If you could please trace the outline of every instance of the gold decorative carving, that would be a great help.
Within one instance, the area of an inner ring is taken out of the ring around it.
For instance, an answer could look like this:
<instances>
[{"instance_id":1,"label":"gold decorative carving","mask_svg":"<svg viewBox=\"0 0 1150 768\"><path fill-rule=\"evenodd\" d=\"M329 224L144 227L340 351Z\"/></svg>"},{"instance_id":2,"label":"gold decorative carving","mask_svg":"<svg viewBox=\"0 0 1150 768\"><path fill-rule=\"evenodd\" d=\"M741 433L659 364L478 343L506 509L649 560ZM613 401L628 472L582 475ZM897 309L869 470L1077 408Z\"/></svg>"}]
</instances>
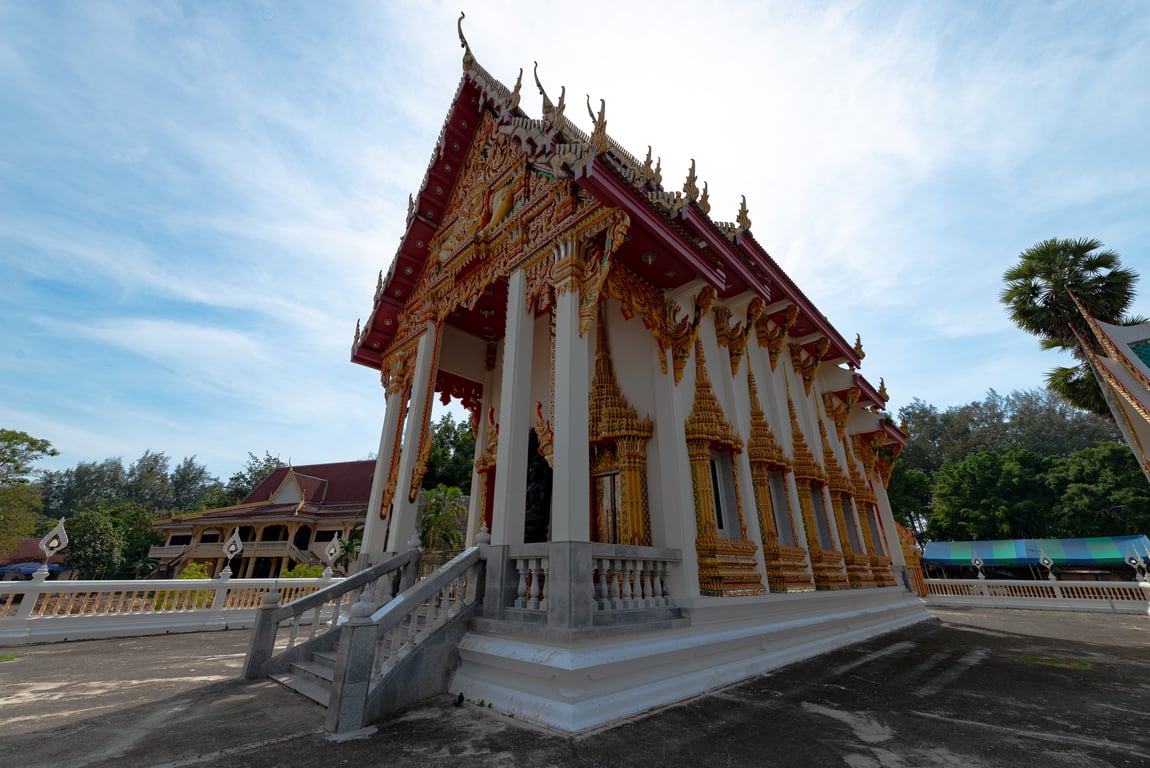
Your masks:
<instances>
[{"instance_id":1,"label":"gold decorative carving","mask_svg":"<svg viewBox=\"0 0 1150 768\"><path fill-rule=\"evenodd\" d=\"M740 208L737 216L736 221L742 231L749 231L751 228L751 221L748 214L748 210L745 195L742 195Z\"/></svg>"},{"instance_id":2,"label":"gold decorative carving","mask_svg":"<svg viewBox=\"0 0 1150 768\"><path fill-rule=\"evenodd\" d=\"M889 400L889 396L887 392L884 379L880 376L880 383L879 387L877 391L878 396L882 399L884 403Z\"/></svg>"},{"instance_id":3,"label":"gold decorative carving","mask_svg":"<svg viewBox=\"0 0 1150 768\"><path fill-rule=\"evenodd\" d=\"M610 269L610 258L625 241L630 225L630 216L620 209L615 209L611 214L607 228L604 248L600 257L593 262L591 268L585 273L581 289L579 334L583 337L589 328L598 310L602 290Z\"/></svg>"},{"instance_id":4,"label":"gold decorative carving","mask_svg":"<svg viewBox=\"0 0 1150 768\"><path fill-rule=\"evenodd\" d=\"M832 511L838 532L848 579L851 586L857 587L873 585L874 579L870 571L869 557L863 543L858 542L859 530L854 524L855 513L853 496L854 486L842 469L830 444L824 423L820 418L819 428L823 449L824 460L832 503ZM862 550L855 548L862 545Z\"/></svg>"},{"instance_id":5,"label":"gold decorative carving","mask_svg":"<svg viewBox=\"0 0 1150 768\"><path fill-rule=\"evenodd\" d=\"M597 524L600 540L615 543L650 546L650 521L646 489L646 444L654 431L650 418L639 418L636 410L623 395L613 372L607 340L605 320L600 309L596 343L596 361L589 399L589 441L593 465L592 476L617 484L618 505L599 498L596 505Z\"/></svg>"},{"instance_id":6,"label":"gold decorative carving","mask_svg":"<svg viewBox=\"0 0 1150 768\"><path fill-rule=\"evenodd\" d=\"M398 472L402 441L403 426L408 412L411 389L409 382L394 391L401 392L398 402L400 411L396 421L396 427L391 450L391 462L388 469L387 479L381 497L381 505L378 511L380 519L386 518L394 496L398 481ZM402 381L406 382L406 375Z\"/></svg>"},{"instance_id":7,"label":"gold decorative carving","mask_svg":"<svg viewBox=\"0 0 1150 768\"><path fill-rule=\"evenodd\" d=\"M797 304L790 304L778 319L763 315L755 322L756 337L759 345L767 349L772 372L776 369L777 364L784 341L790 329L796 323L799 313L799 308Z\"/></svg>"},{"instance_id":8,"label":"gold decorative carving","mask_svg":"<svg viewBox=\"0 0 1150 768\"><path fill-rule=\"evenodd\" d=\"M842 553L832 548L824 548L821 542L813 497L818 494L823 508L823 521L829 528L830 518L825 508L827 502L824 492L826 477L824 470L814 457L799 426L795 407L788 382L787 387L788 409L791 423L793 468L807 540L807 547L816 589L825 590L841 589L848 586Z\"/></svg>"},{"instance_id":9,"label":"gold decorative carving","mask_svg":"<svg viewBox=\"0 0 1150 768\"><path fill-rule=\"evenodd\" d=\"M534 427L538 440L538 452L546 461L549 466L554 467L554 435L551 421L546 418L543 411L545 405L540 401L536 402L536 421Z\"/></svg>"},{"instance_id":10,"label":"gold decorative carving","mask_svg":"<svg viewBox=\"0 0 1150 768\"><path fill-rule=\"evenodd\" d=\"M465 17L465 13L461 11L457 24L458 34L460 39L461 45L465 52L462 62L464 71L469 70L475 64L475 60L468 43L463 33L462 26L462 22Z\"/></svg>"},{"instance_id":11,"label":"gold decorative carving","mask_svg":"<svg viewBox=\"0 0 1150 768\"><path fill-rule=\"evenodd\" d=\"M790 460L776 439L766 420L760 404L753 371L748 369L748 393L750 402L751 428L748 446L748 455L763 546L763 554L771 591L805 591L813 589L813 583L806 567L806 551L802 546L782 544L776 517L782 520L788 540L798 543L788 494L783 494L784 509L779 510L777 517L770 486L773 471L784 476L791 472Z\"/></svg>"},{"instance_id":12,"label":"gold decorative carving","mask_svg":"<svg viewBox=\"0 0 1150 768\"><path fill-rule=\"evenodd\" d=\"M695 201L699 196L699 190L697 185L696 164L695 159L692 158L690 168L683 187L683 193L688 200Z\"/></svg>"},{"instance_id":13,"label":"gold decorative carving","mask_svg":"<svg viewBox=\"0 0 1150 768\"><path fill-rule=\"evenodd\" d=\"M840 398L840 393L829 392L823 393L823 402L828 416L833 423L840 442L845 440L845 433L847 422L853 406L861 396L861 390L857 387L850 387L842 392Z\"/></svg>"},{"instance_id":14,"label":"gold decorative carving","mask_svg":"<svg viewBox=\"0 0 1150 768\"><path fill-rule=\"evenodd\" d=\"M762 313L765 303L760 297L756 297L748 304L746 321L730 325L731 312L726 308L717 304L713 309L716 331L716 339L719 346L727 348L731 367L732 376L737 375L742 358L745 353L748 337Z\"/></svg>"},{"instance_id":15,"label":"gold decorative carving","mask_svg":"<svg viewBox=\"0 0 1150 768\"><path fill-rule=\"evenodd\" d=\"M860 361L864 359L865 355L861 341L861 335L856 333L856 340L853 349L855 355Z\"/></svg>"},{"instance_id":16,"label":"gold decorative carving","mask_svg":"<svg viewBox=\"0 0 1150 768\"><path fill-rule=\"evenodd\" d=\"M695 364L695 389L692 411L685 423L685 433L691 469L691 476L696 515L696 547L701 593L724 596L759 594L766 592L754 560L756 545L748 540L739 489L738 468L734 456L742 451L742 441L725 418L720 405L712 390L701 341L696 335L694 340ZM728 536L720 537L716 518L715 497L711 469L711 458L713 450L730 454L731 475L729 479L736 504L737 530L727 532Z\"/></svg>"},{"instance_id":17,"label":"gold decorative carving","mask_svg":"<svg viewBox=\"0 0 1150 768\"><path fill-rule=\"evenodd\" d=\"M815 344L813 351L808 351L804 346L794 343L789 345L792 361L796 371L802 378L804 385L805 392L809 397L813 380L817 375L819 367L830 346L829 338L821 337Z\"/></svg>"},{"instance_id":18,"label":"gold decorative carving","mask_svg":"<svg viewBox=\"0 0 1150 768\"><path fill-rule=\"evenodd\" d=\"M709 200L709 192L707 182L704 182L704 185L702 193L698 203L703 213L709 215L711 208Z\"/></svg>"}]
</instances>

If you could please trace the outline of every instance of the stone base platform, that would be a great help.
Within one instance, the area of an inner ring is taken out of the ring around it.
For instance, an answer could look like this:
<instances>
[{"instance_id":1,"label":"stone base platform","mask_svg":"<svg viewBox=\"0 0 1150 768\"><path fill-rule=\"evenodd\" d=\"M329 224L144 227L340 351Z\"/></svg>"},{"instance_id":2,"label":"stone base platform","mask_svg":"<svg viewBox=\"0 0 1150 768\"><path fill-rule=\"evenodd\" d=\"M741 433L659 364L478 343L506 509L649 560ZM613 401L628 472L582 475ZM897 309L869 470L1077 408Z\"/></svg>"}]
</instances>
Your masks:
<instances>
[{"instance_id":1,"label":"stone base platform","mask_svg":"<svg viewBox=\"0 0 1150 768\"><path fill-rule=\"evenodd\" d=\"M598 728L651 709L665 706L794 662L929 619L924 602L902 588L885 588L718 598L704 597L678 603L684 619L671 627L569 642L522 633L511 622L477 622L459 645L461 664L451 684L451 690L461 692L473 703L488 702L494 709L540 726L566 733L578 733Z\"/></svg>"}]
</instances>

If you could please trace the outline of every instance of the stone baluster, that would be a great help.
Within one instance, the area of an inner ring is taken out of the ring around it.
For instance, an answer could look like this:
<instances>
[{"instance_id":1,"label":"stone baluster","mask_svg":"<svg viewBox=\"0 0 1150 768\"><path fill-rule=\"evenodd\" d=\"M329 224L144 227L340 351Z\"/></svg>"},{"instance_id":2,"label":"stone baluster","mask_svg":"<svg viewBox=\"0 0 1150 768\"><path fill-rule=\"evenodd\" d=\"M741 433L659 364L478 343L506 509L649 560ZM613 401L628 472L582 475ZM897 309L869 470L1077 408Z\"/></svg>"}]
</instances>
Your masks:
<instances>
[{"instance_id":1,"label":"stone baluster","mask_svg":"<svg viewBox=\"0 0 1150 768\"><path fill-rule=\"evenodd\" d=\"M516 558L515 562L518 573L518 583L515 603L513 604L518 608L525 608L527 605L527 582L528 574L527 561L522 558Z\"/></svg>"},{"instance_id":2,"label":"stone baluster","mask_svg":"<svg viewBox=\"0 0 1150 768\"><path fill-rule=\"evenodd\" d=\"M610 560L611 575L609 582L609 594L608 592L609 607L614 610L620 608L620 581L621 561L617 560Z\"/></svg>"}]
</instances>

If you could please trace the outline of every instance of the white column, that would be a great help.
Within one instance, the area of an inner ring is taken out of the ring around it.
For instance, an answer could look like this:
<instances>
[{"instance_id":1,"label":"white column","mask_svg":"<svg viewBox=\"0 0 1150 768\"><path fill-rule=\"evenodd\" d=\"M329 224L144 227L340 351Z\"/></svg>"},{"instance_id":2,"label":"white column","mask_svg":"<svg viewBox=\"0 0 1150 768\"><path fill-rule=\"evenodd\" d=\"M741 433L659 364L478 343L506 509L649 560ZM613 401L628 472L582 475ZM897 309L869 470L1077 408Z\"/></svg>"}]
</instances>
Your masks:
<instances>
[{"instance_id":1,"label":"white column","mask_svg":"<svg viewBox=\"0 0 1150 768\"><path fill-rule=\"evenodd\" d=\"M533 403L531 396L532 351L534 327L534 319L528 311L525 292L525 272L518 268L509 277L499 414L500 436L496 467L493 518L491 535L493 545L522 543L525 520L528 433L532 428Z\"/></svg>"},{"instance_id":2,"label":"white column","mask_svg":"<svg viewBox=\"0 0 1150 768\"><path fill-rule=\"evenodd\" d=\"M429 322L424 333L419 340L411 383L412 392L398 469L398 478L392 505L391 519L388 529L386 552L403 552L407 547L407 543L416 529L418 512L417 501L410 501L408 496L413 472L418 461L419 445L423 430L429 428L423 418L429 399L434 395L434 376L436 371L437 327L434 322Z\"/></svg>"},{"instance_id":3,"label":"white column","mask_svg":"<svg viewBox=\"0 0 1150 768\"><path fill-rule=\"evenodd\" d=\"M694 373L689 365L679 385L675 386L670 356L668 352L668 373L662 374L656 348L652 345L650 354L654 393L655 427L652 442L659 458L648 466L649 488L657 488L659 503L652 499L651 510L652 537L654 545L681 549L683 558L681 565L672 568L668 576L670 594L676 597L697 597L699 593L698 567L695 549L696 529L694 499L689 459L686 446L685 425L693 401Z\"/></svg>"},{"instance_id":4,"label":"white column","mask_svg":"<svg viewBox=\"0 0 1150 768\"><path fill-rule=\"evenodd\" d=\"M403 427L399 417L403 408L402 398L404 386L400 386L398 391L389 393L386 398L385 413L367 510L359 561L361 567L378 562L381 554L385 551L386 537L389 519L381 517L382 494L388 479L388 474L392 463L397 433Z\"/></svg>"},{"instance_id":5,"label":"white column","mask_svg":"<svg viewBox=\"0 0 1150 768\"><path fill-rule=\"evenodd\" d=\"M585 336L580 336L580 295L574 287L556 298L556 330L554 430L554 465L552 505L552 541L590 541L590 523L589 452L588 448L590 371L588 340L595 331L589 330Z\"/></svg>"}]
</instances>

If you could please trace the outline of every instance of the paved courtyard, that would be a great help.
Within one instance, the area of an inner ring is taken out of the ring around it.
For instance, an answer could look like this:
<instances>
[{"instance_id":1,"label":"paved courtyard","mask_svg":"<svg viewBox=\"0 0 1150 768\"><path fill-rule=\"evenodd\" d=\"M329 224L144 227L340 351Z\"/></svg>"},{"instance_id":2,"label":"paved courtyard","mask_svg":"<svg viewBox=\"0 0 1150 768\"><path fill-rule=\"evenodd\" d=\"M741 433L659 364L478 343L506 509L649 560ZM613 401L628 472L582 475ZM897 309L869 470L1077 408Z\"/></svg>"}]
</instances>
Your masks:
<instances>
[{"instance_id":1,"label":"paved courtyard","mask_svg":"<svg viewBox=\"0 0 1150 768\"><path fill-rule=\"evenodd\" d=\"M270 682L246 682L236 678L247 645L246 631L82 642L0 649L0 684L0 763L25 768L99 766L344 766L831 766L868 767L1150 766L1150 617L1001 610L935 610L936 619L641 716L611 728L574 738L543 732L470 701L456 708L448 696L429 701L379 725L374 735L342 742L331 741L321 729L321 709Z\"/></svg>"}]
</instances>

